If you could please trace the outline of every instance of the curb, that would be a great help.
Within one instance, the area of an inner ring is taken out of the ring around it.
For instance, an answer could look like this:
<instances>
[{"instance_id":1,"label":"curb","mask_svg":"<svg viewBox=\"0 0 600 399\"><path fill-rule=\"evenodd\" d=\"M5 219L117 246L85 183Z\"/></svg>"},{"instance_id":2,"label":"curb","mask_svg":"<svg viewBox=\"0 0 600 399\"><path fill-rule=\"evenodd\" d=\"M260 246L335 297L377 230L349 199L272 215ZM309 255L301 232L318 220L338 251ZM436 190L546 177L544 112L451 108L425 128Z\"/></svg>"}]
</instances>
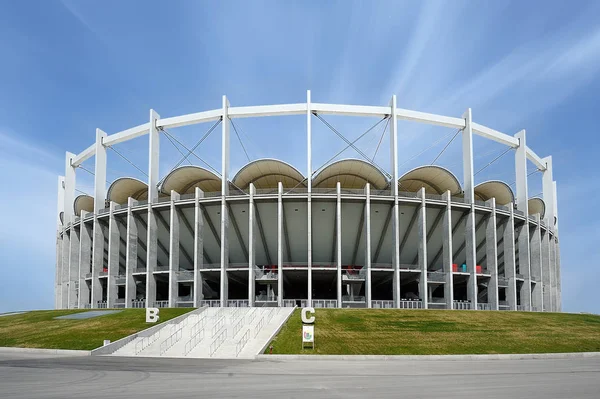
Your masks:
<instances>
[{"instance_id":1,"label":"curb","mask_svg":"<svg viewBox=\"0 0 600 399\"><path fill-rule=\"evenodd\" d=\"M590 358L600 358L600 352L576 352L572 353L545 353L523 354L484 354L478 355L474 354L470 355L269 355L259 354L254 359L261 360L315 360L319 361L334 360L398 360L437 361L441 360L452 361L477 360L520 360L543 359L567 359Z\"/></svg>"},{"instance_id":2,"label":"curb","mask_svg":"<svg viewBox=\"0 0 600 399\"><path fill-rule=\"evenodd\" d=\"M56 355L71 356L90 356L92 351L78 350L51 349L31 348L6 347L0 347L0 353L13 353L36 354Z\"/></svg>"}]
</instances>

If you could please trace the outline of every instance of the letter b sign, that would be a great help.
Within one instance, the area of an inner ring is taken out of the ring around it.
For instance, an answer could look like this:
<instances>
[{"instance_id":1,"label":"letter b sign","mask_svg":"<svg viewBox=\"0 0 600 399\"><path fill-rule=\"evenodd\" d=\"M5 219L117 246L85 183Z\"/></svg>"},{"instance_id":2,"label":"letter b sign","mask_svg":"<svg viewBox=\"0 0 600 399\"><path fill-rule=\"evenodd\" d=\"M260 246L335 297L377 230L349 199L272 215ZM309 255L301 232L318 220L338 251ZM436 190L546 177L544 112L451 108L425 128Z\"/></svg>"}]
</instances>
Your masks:
<instances>
[{"instance_id":1,"label":"letter b sign","mask_svg":"<svg viewBox=\"0 0 600 399\"><path fill-rule=\"evenodd\" d=\"M157 308L146 308L146 322L149 323L156 323L159 319L159 309Z\"/></svg>"}]
</instances>

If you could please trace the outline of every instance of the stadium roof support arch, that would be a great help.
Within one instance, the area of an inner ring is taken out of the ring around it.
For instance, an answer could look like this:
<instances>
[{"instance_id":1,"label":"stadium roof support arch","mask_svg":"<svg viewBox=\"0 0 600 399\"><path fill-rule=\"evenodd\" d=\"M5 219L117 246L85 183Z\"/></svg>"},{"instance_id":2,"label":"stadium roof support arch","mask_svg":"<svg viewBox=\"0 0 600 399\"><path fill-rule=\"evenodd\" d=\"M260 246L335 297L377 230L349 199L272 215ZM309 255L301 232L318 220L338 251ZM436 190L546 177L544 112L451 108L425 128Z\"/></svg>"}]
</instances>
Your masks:
<instances>
[{"instance_id":1,"label":"stadium roof support arch","mask_svg":"<svg viewBox=\"0 0 600 399\"><path fill-rule=\"evenodd\" d=\"M304 181L306 180L302 173L291 165L280 160L274 159L260 159L251 162L242 167L237 173L232 180L234 185L242 189L247 189L252 182L257 189L276 189L280 181L284 188L292 188L296 186L305 186Z\"/></svg>"},{"instance_id":2,"label":"stadium roof support arch","mask_svg":"<svg viewBox=\"0 0 600 399\"><path fill-rule=\"evenodd\" d=\"M196 187L200 188L203 192L216 192L221 191L221 179L215 174L208 170L198 166L186 165L173 170L164 178L160 188L161 192L166 195L170 195L171 189L180 194L186 194L193 193Z\"/></svg>"},{"instance_id":3,"label":"stadium roof support arch","mask_svg":"<svg viewBox=\"0 0 600 399\"><path fill-rule=\"evenodd\" d=\"M401 176L398 182L399 190L409 192L417 192L424 186L426 194L436 194L441 195L448 191L453 195L457 195L461 193L462 189L458 180L454 174L448 170L442 167L434 165L428 165L415 168Z\"/></svg>"},{"instance_id":4,"label":"stadium roof support arch","mask_svg":"<svg viewBox=\"0 0 600 399\"><path fill-rule=\"evenodd\" d=\"M313 187L318 188L335 188L338 181L340 182L342 188L349 189L363 189L368 181L375 189L385 189L388 184L386 177L380 170L368 162L356 159L344 159L330 164L322 169L313 179Z\"/></svg>"}]
</instances>

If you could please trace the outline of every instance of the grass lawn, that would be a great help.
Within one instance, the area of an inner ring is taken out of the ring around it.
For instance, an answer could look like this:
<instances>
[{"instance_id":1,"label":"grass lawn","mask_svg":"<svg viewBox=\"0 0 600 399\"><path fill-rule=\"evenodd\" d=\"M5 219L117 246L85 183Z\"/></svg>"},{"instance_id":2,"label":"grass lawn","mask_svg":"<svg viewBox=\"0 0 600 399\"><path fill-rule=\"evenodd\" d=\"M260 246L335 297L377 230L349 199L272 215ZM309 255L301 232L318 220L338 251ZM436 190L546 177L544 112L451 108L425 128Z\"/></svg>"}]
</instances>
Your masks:
<instances>
[{"instance_id":1,"label":"grass lawn","mask_svg":"<svg viewBox=\"0 0 600 399\"><path fill-rule=\"evenodd\" d=\"M0 347L11 347L65 349L90 350L102 346L104 339L108 339L112 342L129 335L147 328L153 325L145 322L145 309L122 309L122 312L81 320L55 320L54 317L77 313L86 311L84 310L61 310L33 311L22 314L0 317ZM166 308L160 310L160 316L159 323L163 322L193 310L193 308Z\"/></svg>"},{"instance_id":2,"label":"grass lawn","mask_svg":"<svg viewBox=\"0 0 600 399\"><path fill-rule=\"evenodd\" d=\"M409 355L444 354L477 354L571 352L600 351L600 316L584 314L484 311L395 310L387 309L316 309L315 338L315 350L309 349L301 350L301 316L298 308L271 343L274 354L362 354L385 355L402 354Z\"/></svg>"}]
</instances>

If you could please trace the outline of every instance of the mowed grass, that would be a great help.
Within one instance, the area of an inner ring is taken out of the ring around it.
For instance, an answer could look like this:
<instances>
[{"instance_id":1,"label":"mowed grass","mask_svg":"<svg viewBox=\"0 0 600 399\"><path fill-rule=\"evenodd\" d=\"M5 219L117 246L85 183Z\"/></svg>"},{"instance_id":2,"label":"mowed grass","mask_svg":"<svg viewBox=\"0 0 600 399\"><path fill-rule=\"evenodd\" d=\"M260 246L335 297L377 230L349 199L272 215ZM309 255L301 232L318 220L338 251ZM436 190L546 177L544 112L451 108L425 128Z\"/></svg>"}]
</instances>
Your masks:
<instances>
[{"instance_id":1,"label":"mowed grass","mask_svg":"<svg viewBox=\"0 0 600 399\"><path fill-rule=\"evenodd\" d=\"M481 311L392 310L388 309L316 309L315 349L301 349L301 332L302 326L300 310L296 310L286 324L272 342L273 354L406 355L453 354L481 354L544 353L600 351L600 316L583 314Z\"/></svg>"},{"instance_id":2,"label":"mowed grass","mask_svg":"<svg viewBox=\"0 0 600 399\"><path fill-rule=\"evenodd\" d=\"M112 342L154 325L145 322L145 309L122 309L122 312L81 320L54 320L55 317L76 313L85 312L85 310L63 310L33 311L22 314L0 317L0 347L12 347L89 350L102 346L103 340L108 339ZM193 310L192 308L166 308L160 310L160 316L159 323L163 322Z\"/></svg>"}]
</instances>

